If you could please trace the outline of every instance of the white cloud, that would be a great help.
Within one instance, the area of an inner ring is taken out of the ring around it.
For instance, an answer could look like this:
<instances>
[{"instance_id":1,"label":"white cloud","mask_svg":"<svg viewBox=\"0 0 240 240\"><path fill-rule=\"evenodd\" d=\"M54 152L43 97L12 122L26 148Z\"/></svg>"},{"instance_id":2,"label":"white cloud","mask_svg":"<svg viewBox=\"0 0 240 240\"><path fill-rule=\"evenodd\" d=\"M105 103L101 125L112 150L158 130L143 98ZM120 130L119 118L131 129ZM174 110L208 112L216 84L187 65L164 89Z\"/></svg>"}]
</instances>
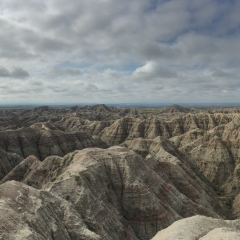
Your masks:
<instances>
[{"instance_id":1,"label":"white cloud","mask_svg":"<svg viewBox=\"0 0 240 240\"><path fill-rule=\"evenodd\" d=\"M141 67L137 68L133 73L132 76L137 79L135 80L141 79L145 81L150 81L158 79L163 79L176 78L177 76L177 74L171 70L163 67L156 62L147 62L146 64Z\"/></svg>"},{"instance_id":2,"label":"white cloud","mask_svg":"<svg viewBox=\"0 0 240 240\"><path fill-rule=\"evenodd\" d=\"M70 77L79 76L81 74L81 70L77 68L62 68L58 66L52 66L42 75L49 78L51 78L66 77Z\"/></svg>"},{"instance_id":3,"label":"white cloud","mask_svg":"<svg viewBox=\"0 0 240 240\"><path fill-rule=\"evenodd\" d=\"M20 67L14 67L12 71L10 71L6 68L2 66L0 66L0 77L3 78L13 78L22 79L27 78L29 77L29 73L25 70Z\"/></svg>"},{"instance_id":4,"label":"white cloud","mask_svg":"<svg viewBox=\"0 0 240 240\"><path fill-rule=\"evenodd\" d=\"M28 0L24 1L14 0L1 0L0 7L0 74L1 93L8 99L20 100L28 93L28 101L60 101L62 94L66 95L66 101L82 102L99 101L143 101L165 101L165 98L188 101L220 101L239 101L240 51L239 45L240 31L240 19L239 15L240 5L239 1L195 0L181 0L159 1L137 0L95 0L83 1L69 0L67 4L65 0Z\"/></svg>"}]
</instances>

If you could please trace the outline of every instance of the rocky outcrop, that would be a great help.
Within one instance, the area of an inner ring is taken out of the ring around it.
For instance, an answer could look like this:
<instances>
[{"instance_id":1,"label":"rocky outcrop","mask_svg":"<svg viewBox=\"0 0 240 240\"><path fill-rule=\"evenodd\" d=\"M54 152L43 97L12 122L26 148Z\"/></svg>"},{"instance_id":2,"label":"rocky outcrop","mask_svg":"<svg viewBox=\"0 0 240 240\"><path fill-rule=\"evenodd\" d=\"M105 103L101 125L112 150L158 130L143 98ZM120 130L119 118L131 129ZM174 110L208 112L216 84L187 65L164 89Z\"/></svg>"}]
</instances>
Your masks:
<instances>
[{"instance_id":1,"label":"rocky outcrop","mask_svg":"<svg viewBox=\"0 0 240 240\"><path fill-rule=\"evenodd\" d=\"M188 112L175 106L176 110L152 116L143 116L136 110L128 110L98 105L82 107L76 106L70 109L55 109L45 106L30 110L1 110L0 129L21 127L21 129L0 132L0 205L1 214L0 239L67 239L146 240L152 238L158 232L176 221L198 214L220 219L202 218L191 218L192 225L188 222L183 223L193 228L200 226L191 236L186 229L175 234L175 230L164 230L159 233L162 239L169 239L173 236L192 239L239 238L239 232L234 227L236 222L224 221L219 218L231 218L230 207L235 217L240 218L240 150L240 117L237 111L219 112L215 111L205 112ZM202 222L215 227L213 228L203 227ZM122 145L103 149L118 144Z\"/></svg>"},{"instance_id":2,"label":"rocky outcrop","mask_svg":"<svg viewBox=\"0 0 240 240\"><path fill-rule=\"evenodd\" d=\"M67 117L63 117L61 120L54 123L54 126L59 129L66 131L72 131L70 132L83 130L91 135L97 135L105 128L110 126L112 122L113 121L94 121L84 120L76 116L65 116Z\"/></svg>"},{"instance_id":3,"label":"rocky outcrop","mask_svg":"<svg viewBox=\"0 0 240 240\"><path fill-rule=\"evenodd\" d=\"M239 163L240 156L239 152L240 136L239 128L240 124L240 120L239 116L235 116L232 121L226 124L222 124L205 132L198 129L192 131L182 135L170 139L173 143L183 151L189 155L195 162L203 174L217 187L221 189L230 197L236 196L239 192L239 188L240 178L239 171L240 161Z\"/></svg>"},{"instance_id":4,"label":"rocky outcrop","mask_svg":"<svg viewBox=\"0 0 240 240\"><path fill-rule=\"evenodd\" d=\"M159 232L156 236L151 239L154 240L183 240L181 239L188 240L235 240L240 239L240 220L231 221L218 219L202 216L192 216L194 217L187 218L177 221L167 228Z\"/></svg>"},{"instance_id":5,"label":"rocky outcrop","mask_svg":"<svg viewBox=\"0 0 240 240\"><path fill-rule=\"evenodd\" d=\"M106 142L109 146L117 145L125 141L128 137L133 127L141 123L141 120L136 118L123 118L118 120L117 120L109 127L104 129L100 134L102 140Z\"/></svg>"},{"instance_id":6,"label":"rocky outcrop","mask_svg":"<svg viewBox=\"0 0 240 240\"><path fill-rule=\"evenodd\" d=\"M136 117L142 115L135 109L126 109L113 107L109 107L103 104L98 104L100 105L82 107L76 106L69 108L60 107L52 108L48 106L43 106L32 109L28 107L22 109L17 107L13 108L0 109L0 130L17 129L19 128L32 126L37 128L40 127L34 124L39 123L44 123L48 122L49 127L51 125L50 130L55 128L66 131L77 131L82 130L77 126L81 126L80 122L87 120L92 121L110 121L118 119L123 117L128 116ZM65 129L61 124L68 125L73 125ZM74 122L79 124L74 128Z\"/></svg>"},{"instance_id":7,"label":"rocky outcrop","mask_svg":"<svg viewBox=\"0 0 240 240\"><path fill-rule=\"evenodd\" d=\"M181 136L169 139L178 146L179 146L181 150L188 154L195 162L201 171L215 186L220 187L226 182L229 177L234 171L234 160L232 154L225 141L224 141L218 136L214 134L210 134L202 132L198 130L197 131L193 131L185 134Z\"/></svg>"},{"instance_id":8,"label":"rocky outcrop","mask_svg":"<svg viewBox=\"0 0 240 240\"><path fill-rule=\"evenodd\" d=\"M176 104L175 104L171 105L171 106L164 109L164 111L163 109L161 113L187 113L195 111L193 109L191 109L180 106ZM196 109L195 112L196 111L197 111Z\"/></svg>"},{"instance_id":9,"label":"rocky outcrop","mask_svg":"<svg viewBox=\"0 0 240 240\"><path fill-rule=\"evenodd\" d=\"M4 176L0 182L0 184L5 182L13 180L23 182L27 179L29 174L41 165L41 161L37 159L34 155L30 155L30 156L23 160L15 167L11 169L10 169L8 174L4 174L7 176Z\"/></svg>"},{"instance_id":10,"label":"rocky outcrop","mask_svg":"<svg viewBox=\"0 0 240 240\"><path fill-rule=\"evenodd\" d=\"M1 240L10 240L14 239L23 240L44 240L48 239L69 240L73 239L80 240L98 240L102 239L100 236L89 230L86 224L79 213L74 208L71 203L50 193L49 191L41 191L21 183L13 181L10 181L0 185L0 210L1 214L0 237Z\"/></svg>"},{"instance_id":11,"label":"rocky outcrop","mask_svg":"<svg viewBox=\"0 0 240 240\"><path fill-rule=\"evenodd\" d=\"M85 106L81 108L76 106L76 107L71 108L69 113L73 114L81 119L87 119L91 121L101 121L106 120L104 121L114 120L127 116L133 116L135 117L141 114L135 109L124 109L113 107L109 107L103 104L97 104L99 105L89 106Z\"/></svg>"},{"instance_id":12,"label":"rocky outcrop","mask_svg":"<svg viewBox=\"0 0 240 240\"><path fill-rule=\"evenodd\" d=\"M7 152L3 151L5 150L0 149L0 179L1 179L8 173L23 160L23 157L15 153Z\"/></svg>"},{"instance_id":13,"label":"rocky outcrop","mask_svg":"<svg viewBox=\"0 0 240 240\"><path fill-rule=\"evenodd\" d=\"M134 152L138 154L144 158L149 154L150 147L154 140L152 139L137 138L135 139L126 141L121 144L120 145L125 147L129 149L134 151Z\"/></svg>"},{"instance_id":14,"label":"rocky outcrop","mask_svg":"<svg viewBox=\"0 0 240 240\"><path fill-rule=\"evenodd\" d=\"M226 210L222 205L219 198L207 184L190 168L183 156L168 140L161 139L162 148L157 152L153 146L152 153L155 152L155 156L146 158L145 160L138 155L131 151L121 147L113 147L105 150L98 148L89 148L71 153L62 158L60 157L48 157L42 163L32 157L25 160L3 179L3 182L14 179L15 174L20 181L39 189L44 189L59 197L66 199L73 204L75 208L82 217L92 231L96 234L107 240L118 239L137 239L146 240L152 237L160 230L168 226L176 220L198 214L215 217L225 216ZM26 177L19 179L19 171Z\"/></svg>"},{"instance_id":15,"label":"rocky outcrop","mask_svg":"<svg viewBox=\"0 0 240 240\"><path fill-rule=\"evenodd\" d=\"M240 113L240 109L237 105L236 107L220 107L210 108L206 109L206 112L211 113L216 113L231 114L237 114L235 113L239 114Z\"/></svg>"},{"instance_id":16,"label":"rocky outcrop","mask_svg":"<svg viewBox=\"0 0 240 240\"><path fill-rule=\"evenodd\" d=\"M38 130L29 128L21 130L9 131L0 132L0 156L1 154L0 163L0 179L3 177L25 158L31 155L35 155L38 159L43 160L47 157L53 155L62 156L77 149L81 149L89 147L105 147L104 143L99 140L94 140L91 136L84 132L76 132L72 133L59 131L43 130Z\"/></svg>"},{"instance_id":17,"label":"rocky outcrop","mask_svg":"<svg viewBox=\"0 0 240 240\"><path fill-rule=\"evenodd\" d=\"M24 127L28 127L38 122L46 122L48 121L53 123L60 120L67 112L65 109L53 109L49 107L45 106L33 109L22 109L18 108L16 109L12 109L0 110L1 117L0 122L0 128L3 132L3 130L16 129Z\"/></svg>"},{"instance_id":18,"label":"rocky outcrop","mask_svg":"<svg viewBox=\"0 0 240 240\"><path fill-rule=\"evenodd\" d=\"M178 167L181 162L181 167L177 172L182 172L181 168L182 168L184 168L184 171L187 171L188 175L192 176L193 171L206 185L211 185L209 181L206 180L206 178L202 177L201 173L200 173L198 168L192 158L182 152L168 140L162 137L158 137L154 139L144 139L140 138L126 141L120 145L127 147L127 148L132 150L138 154L147 158L146 159L153 157L157 159L162 162L163 161L168 161L173 162L177 165L174 167ZM175 180L171 180L176 184Z\"/></svg>"},{"instance_id":19,"label":"rocky outcrop","mask_svg":"<svg viewBox=\"0 0 240 240\"><path fill-rule=\"evenodd\" d=\"M212 115L210 114L201 113L197 114L187 114L175 117L171 120L166 120L159 118L149 118L144 120L137 118L130 118L126 117L115 121L112 125L102 130L98 135L109 145L116 145L120 144L126 140L130 140L136 138L142 137L143 138L152 139L158 136L163 136L167 138L170 138L175 136L179 136L190 131L198 129L203 131L207 131L219 125L229 123L233 118L233 116L228 116L221 114Z\"/></svg>"},{"instance_id":20,"label":"rocky outcrop","mask_svg":"<svg viewBox=\"0 0 240 240\"><path fill-rule=\"evenodd\" d=\"M35 123L29 127L31 128L39 130L65 130L64 128L60 127L56 127L56 125L50 122L39 122Z\"/></svg>"},{"instance_id":21,"label":"rocky outcrop","mask_svg":"<svg viewBox=\"0 0 240 240\"><path fill-rule=\"evenodd\" d=\"M240 218L240 194L238 194L235 198L233 202L232 210L233 212L234 217L238 218L239 220Z\"/></svg>"}]
</instances>

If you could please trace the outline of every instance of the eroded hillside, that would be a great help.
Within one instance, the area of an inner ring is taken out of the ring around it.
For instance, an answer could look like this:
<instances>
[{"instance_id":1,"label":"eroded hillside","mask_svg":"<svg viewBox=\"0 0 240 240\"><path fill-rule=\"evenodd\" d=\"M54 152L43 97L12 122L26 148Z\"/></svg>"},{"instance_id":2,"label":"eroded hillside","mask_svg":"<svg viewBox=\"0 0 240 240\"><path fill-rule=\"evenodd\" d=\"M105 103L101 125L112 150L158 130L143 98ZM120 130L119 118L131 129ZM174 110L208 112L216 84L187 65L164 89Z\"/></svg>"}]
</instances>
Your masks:
<instances>
[{"instance_id":1,"label":"eroded hillside","mask_svg":"<svg viewBox=\"0 0 240 240\"><path fill-rule=\"evenodd\" d=\"M148 113L133 109L122 109L101 105L81 107L76 106L68 109L53 109L46 106L29 110L1 110L0 155L0 208L3 224L0 230L0 239L136 239L149 240L159 231L169 226L178 220L196 215L203 215L208 217L229 219L240 216L239 159L240 114L238 109L218 109L200 110L180 107L177 104L159 111ZM222 227L228 226L222 221ZM238 234L237 227L233 234Z\"/></svg>"}]
</instances>

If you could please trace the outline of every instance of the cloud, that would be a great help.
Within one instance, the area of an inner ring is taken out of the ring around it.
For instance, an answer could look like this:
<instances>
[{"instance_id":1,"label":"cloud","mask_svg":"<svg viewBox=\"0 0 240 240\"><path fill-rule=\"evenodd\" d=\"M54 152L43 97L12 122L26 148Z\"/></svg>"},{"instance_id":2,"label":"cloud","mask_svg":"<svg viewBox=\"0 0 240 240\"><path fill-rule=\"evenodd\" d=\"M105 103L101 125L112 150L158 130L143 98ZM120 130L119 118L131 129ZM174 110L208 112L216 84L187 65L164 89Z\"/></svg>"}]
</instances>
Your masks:
<instances>
[{"instance_id":1,"label":"cloud","mask_svg":"<svg viewBox=\"0 0 240 240\"><path fill-rule=\"evenodd\" d=\"M10 75L9 71L5 68L1 66L0 67L0 77L9 77Z\"/></svg>"},{"instance_id":2,"label":"cloud","mask_svg":"<svg viewBox=\"0 0 240 240\"><path fill-rule=\"evenodd\" d=\"M222 78L228 79L231 78L237 78L236 74L232 73L225 72L219 69L218 69L214 71L212 75L213 77Z\"/></svg>"},{"instance_id":3,"label":"cloud","mask_svg":"<svg viewBox=\"0 0 240 240\"><path fill-rule=\"evenodd\" d=\"M0 76L1 78L6 77L20 79L28 78L29 77L29 73L25 70L19 67L15 67L12 71L10 71L4 67L0 66Z\"/></svg>"},{"instance_id":4,"label":"cloud","mask_svg":"<svg viewBox=\"0 0 240 240\"><path fill-rule=\"evenodd\" d=\"M197 0L179 0L159 1L137 0L95 0L83 1L69 0L67 5L65 0L22 1L16 0L1 0L0 7L0 85L7 79L12 88L11 90L3 92L8 99L22 100L27 89L29 101L60 101L62 95L66 96L66 101L117 101L162 101L169 99L189 101L232 101L239 100L240 53L239 42L240 34L239 1ZM20 84L14 85L18 79L27 79Z\"/></svg>"},{"instance_id":5,"label":"cloud","mask_svg":"<svg viewBox=\"0 0 240 240\"><path fill-rule=\"evenodd\" d=\"M76 68L62 68L58 66L52 66L54 67L50 67L44 74L46 76L51 77L49 78L63 77L70 76L68 77L79 76L81 74L81 70L80 70Z\"/></svg>"},{"instance_id":6,"label":"cloud","mask_svg":"<svg viewBox=\"0 0 240 240\"><path fill-rule=\"evenodd\" d=\"M18 78L22 79L27 78L29 77L29 73L25 70L19 67L17 68L15 68L10 74L11 77L14 78Z\"/></svg>"},{"instance_id":7,"label":"cloud","mask_svg":"<svg viewBox=\"0 0 240 240\"><path fill-rule=\"evenodd\" d=\"M133 72L132 76L137 78L138 79L143 79L146 81L158 79L162 79L175 78L177 77L177 74L173 71L171 70L158 65L156 62L148 62L143 66L138 68Z\"/></svg>"}]
</instances>

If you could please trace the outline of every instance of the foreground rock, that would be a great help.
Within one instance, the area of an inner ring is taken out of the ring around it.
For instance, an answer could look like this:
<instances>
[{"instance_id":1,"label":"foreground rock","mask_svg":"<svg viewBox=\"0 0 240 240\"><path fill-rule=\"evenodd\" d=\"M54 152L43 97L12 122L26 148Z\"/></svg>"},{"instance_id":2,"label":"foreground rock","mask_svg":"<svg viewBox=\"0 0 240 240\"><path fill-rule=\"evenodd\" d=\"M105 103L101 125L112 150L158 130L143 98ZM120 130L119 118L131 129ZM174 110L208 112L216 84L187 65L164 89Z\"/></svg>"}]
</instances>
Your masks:
<instances>
[{"instance_id":1,"label":"foreground rock","mask_svg":"<svg viewBox=\"0 0 240 240\"><path fill-rule=\"evenodd\" d=\"M206 183L192 170L183 156L168 140L161 139L162 147L155 156L145 159L131 151L118 146L107 149L89 148L71 153L62 158L55 156L48 157L42 162L32 156L23 161L2 180L2 187L9 180L18 180L33 187L47 191L54 195L66 200L72 204L89 229L104 240L133 239L146 240L151 238L160 230L167 227L176 220L197 214L214 217L225 216L226 210L221 204L220 199Z\"/></svg>"},{"instance_id":2,"label":"foreground rock","mask_svg":"<svg viewBox=\"0 0 240 240\"><path fill-rule=\"evenodd\" d=\"M80 240L100 240L102 238L88 229L81 216L74 208L71 203L54 195L47 191L40 191L19 182L11 181L0 185L0 210L1 214L0 237L1 240L46 240L50 239L67 240L73 239Z\"/></svg>"},{"instance_id":3,"label":"foreground rock","mask_svg":"<svg viewBox=\"0 0 240 240\"><path fill-rule=\"evenodd\" d=\"M177 221L167 228L159 232L152 240L209 240L235 240L240 239L240 220L231 221L211 218L202 216L194 216L189 218L188 218Z\"/></svg>"}]
</instances>

